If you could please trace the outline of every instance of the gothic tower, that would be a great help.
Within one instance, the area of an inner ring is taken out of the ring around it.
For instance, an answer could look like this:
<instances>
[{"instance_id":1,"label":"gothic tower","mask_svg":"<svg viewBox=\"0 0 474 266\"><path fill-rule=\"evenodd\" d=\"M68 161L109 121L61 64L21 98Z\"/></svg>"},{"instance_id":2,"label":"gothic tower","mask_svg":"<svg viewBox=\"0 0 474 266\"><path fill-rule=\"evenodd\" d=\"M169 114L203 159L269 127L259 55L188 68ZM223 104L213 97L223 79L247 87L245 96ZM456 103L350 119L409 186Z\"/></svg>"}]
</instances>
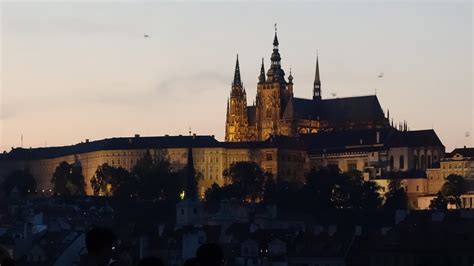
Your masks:
<instances>
[{"instance_id":1,"label":"gothic tower","mask_svg":"<svg viewBox=\"0 0 474 266\"><path fill-rule=\"evenodd\" d=\"M321 100L321 83L320 79L319 68L318 56L317 54L316 63L315 78L314 82L313 91L313 99L316 100Z\"/></svg>"},{"instance_id":2,"label":"gothic tower","mask_svg":"<svg viewBox=\"0 0 474 266\"><path fill-rule=\"evenodd\" d=\"M286 82L284 70L281 67L281 58L279 52L279 44L276 29L273 44L273 51L271 57L271 65L267 73L266 80L263 74L263 61L262 64L262 68L257 87L256 105L257 135L257 140L266 140L271 135L289 135L288 129L281 125L281 120L286 106L293 96L292 84Z\"/></svg>"},{"instance_id":3,"label":"gothic tower","mask_svg":"<svg viewBox=\"0 0 474 266\"><path fill-rule=\"evenodd\" d=\"M244 141L247 139L248 123L246 93L241 80L240 70L239 63L238 54L237 56L235 70L234 75L234 79L232 83L230 97L227 104L226 130L225 139L227 141Z\"/></svg>"}]
</instances>

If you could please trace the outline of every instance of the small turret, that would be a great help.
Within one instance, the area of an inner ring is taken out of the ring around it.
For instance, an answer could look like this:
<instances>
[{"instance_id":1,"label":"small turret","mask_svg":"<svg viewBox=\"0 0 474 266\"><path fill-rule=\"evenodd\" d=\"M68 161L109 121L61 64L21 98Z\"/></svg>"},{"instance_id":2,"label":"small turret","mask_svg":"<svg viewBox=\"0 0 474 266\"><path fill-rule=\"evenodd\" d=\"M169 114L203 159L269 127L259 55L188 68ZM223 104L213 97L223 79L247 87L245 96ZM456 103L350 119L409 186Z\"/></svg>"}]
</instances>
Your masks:
<instances>
[{"instance_id":1,"label":"small turret","mask_svg":"<svg viewBox=\"0 0 474 266\"><path fill-rule=\"evenodd\" d=\"M260 72L259 79L259 83L264 83L266 80L265 73L264 62L264 58L262 57L261 69Z\"/></svg>"}]
</instances>

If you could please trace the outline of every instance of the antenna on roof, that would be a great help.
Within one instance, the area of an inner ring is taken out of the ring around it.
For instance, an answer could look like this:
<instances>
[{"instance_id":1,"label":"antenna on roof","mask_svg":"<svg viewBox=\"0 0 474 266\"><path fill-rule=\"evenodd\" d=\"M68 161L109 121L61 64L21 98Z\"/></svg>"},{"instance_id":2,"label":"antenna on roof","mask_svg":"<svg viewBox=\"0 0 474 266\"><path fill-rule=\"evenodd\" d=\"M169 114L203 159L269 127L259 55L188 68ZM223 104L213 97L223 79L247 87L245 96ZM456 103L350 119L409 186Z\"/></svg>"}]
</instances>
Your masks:
<instances>
[{"instance_id":1,"label":"antenna on roof","mask_svg":"<svg viewBox=\"0 0 474 266\"><path fill-rule=\"evenodd\" d=\"M190 126L189 129L189 133L188 131L190 137L192 135L192 131Z\"/></svg>"},{"instance_id":2,"label":"antenna on roof","mask_svg":"<svg viewBox=\"0 0 474 266\"><path fill-rule=\"evenodd\" d=\"M23 132L21 135L21 148L23 148Z\"/></svg>"}]
</instances>

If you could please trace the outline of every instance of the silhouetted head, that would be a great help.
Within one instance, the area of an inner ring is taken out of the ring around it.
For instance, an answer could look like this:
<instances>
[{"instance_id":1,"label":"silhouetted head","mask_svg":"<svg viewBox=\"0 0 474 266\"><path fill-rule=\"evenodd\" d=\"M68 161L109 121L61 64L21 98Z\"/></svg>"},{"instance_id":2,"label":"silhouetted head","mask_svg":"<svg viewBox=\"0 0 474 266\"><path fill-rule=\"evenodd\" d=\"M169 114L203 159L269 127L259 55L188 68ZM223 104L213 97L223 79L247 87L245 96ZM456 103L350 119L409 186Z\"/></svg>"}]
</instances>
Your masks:
<instances>
[{"instance_id":1,"label":"silhouetted head","mask_svg":"<svg viewBox=\"0 0 474 266\"><path fill-rule=\"evenodd\" d=\"M197 260L198 259L194 257L189 259L188 259L184 262L184 266L195 266L199 265Z\"/></svg>"},{"instance_id":2,"label":"silhouetted head","mask_svg":"<svg viewBox=\"0 0 474 266\"><path fill-rule=\"evenodd\" d=\"M5 266L15 266L15 261L11 258L7 258L3 259L0 263L0 265Z\"/></svg>"},{"instance_id":3,"label":"silhouetted head","mask_svg":"<svg viewBox=\"0 0 474 266\"><path fill-rule=\"evenodd\" d=\"M117 240L116 236L112 230L108 228L102 227L95 227L88 231L86 235L86 247L89 255L107 260L112 256L112 252L114 248L114 244Z\"/></svg>"},{"instance_id":4,"label":"silhouetted head","mask_svg":"<svg viewBox=\"0 0 474 266\"><path fill-rule=\"evenodd\" d=\"M13 266L15 265L15 261L11 258L10 254L6 249L1 246L0 247L0 265L3 266Z\"/></svg>"},{"instance_id":5,"label":"silhouetted head","mask_svg":"<svg viewBox=\"0 0 474 266\"><path fill-rule=\"evenodd\" d=\"M211 243L207 243L202 245L197 249L196 256L199 266L220 266L224 264L224 254L222 250L217 244Z\"/></svg>"},{"instance_id":6,"label":"silhouetted head","mask_svg":"<svg viewBox=\"0 0 474 266\"><path fill-rule=\"evenodd\" d=\"M138 266L164 266L164 264L162 260L160 258L152 256L150 256L142 259L138 262Z\"/></svg>"}]
</instances>

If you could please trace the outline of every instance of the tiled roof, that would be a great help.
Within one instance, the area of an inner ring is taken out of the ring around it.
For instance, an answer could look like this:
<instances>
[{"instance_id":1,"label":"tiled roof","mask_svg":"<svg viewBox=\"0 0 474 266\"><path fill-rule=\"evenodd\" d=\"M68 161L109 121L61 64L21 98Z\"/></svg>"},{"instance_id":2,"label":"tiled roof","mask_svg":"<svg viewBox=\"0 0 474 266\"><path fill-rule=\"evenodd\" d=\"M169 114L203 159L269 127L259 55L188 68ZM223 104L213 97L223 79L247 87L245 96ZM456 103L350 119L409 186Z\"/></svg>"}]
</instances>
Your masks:
<instances>
[{"instance_id":1,"label":"tiled roof","mask_svg":"<svg viewBox=\"0 0 474 266\"><path fill-rule=\"evenodd\" d=\"M311 151L320 151L325 150L328 152L349 151L364 151L380 149L386 149L392 147L410 147L427 146L444 147L436 133L432 130L404 131L399 131L394 128L383 128L381 129L370 129L343 131L321 132L314 134L305 134L300 136L300 138ZM379 142L377 142L377 132L379 135Z\"/></svg>"},{"instance_id":2,"label":"tiled roof","mask_svg":"<svg viewBox=\"0 0 474 266\"><path fill-rule=\"evenodd\" d=\"M385 116L376 95L372 95L370 96L365 96L341 98L327 99L320 101L316 101L309 99L293 98L293 109L295 118L300 119L318 119L325 121L330 121L331 123L352 122L375 121L384 120Z\"/></svg>"},{"instance_id":3,"label":"tiled roof","mask_svg":"<svg viewBox=\"0 0 474 266\"><path fill-rule=\"evenodd\" d=\"M395 129L385 128L387 129L375 129L357 130L345 131L323 132L312 134L307 134L301 135L301 139L309 149L314 151L325 150L329 152L340 150L347 150L349 149L354 150L358 149L359 150L373 149L377 145L381 147L388 142L391 137L396 131ZM377 144L377 131L379 134L379 141Z\"/></svg>"},{"instance_id":4,"label":"tiled roof","mask_svg":"<svg viewBox=\"0 0 474 266\"><path fill-rule=\"evenodd\" d=\"M215 147L220 145L218 141L212 136L163 136L159 137L127 137L113 138L81 143L74 145L66 146L28 149L22 148L16 148L9 152L5 157L5 159L41 159L52 158L101 150L139 149L168 148L204 147Z\"/></svg>"},{"instance_id":5,"label":"tiled roof","mask_svg":"<svg viewBox=\"0 0 474 266\"><path fill-rule=\"evenodd\" d=\"M391 147L406 147L429 146L444 146L434 130L430 129L428 130L404 131L397 131L392 138L389 143Z\"/></svg>"},{"instance_id":6,"label":"tiled roof","mask_svg":"<svg viewBox=\"0 0 474 266\"><path fill-rule=\"evenodd\" d=\"M457 148L452 151L449 155L449 157L453 157L455 154L459 154L463 156L464 157L474 157L474 148L470 148L464 147L466 148Z\"/></svg>"}]
</instances>

